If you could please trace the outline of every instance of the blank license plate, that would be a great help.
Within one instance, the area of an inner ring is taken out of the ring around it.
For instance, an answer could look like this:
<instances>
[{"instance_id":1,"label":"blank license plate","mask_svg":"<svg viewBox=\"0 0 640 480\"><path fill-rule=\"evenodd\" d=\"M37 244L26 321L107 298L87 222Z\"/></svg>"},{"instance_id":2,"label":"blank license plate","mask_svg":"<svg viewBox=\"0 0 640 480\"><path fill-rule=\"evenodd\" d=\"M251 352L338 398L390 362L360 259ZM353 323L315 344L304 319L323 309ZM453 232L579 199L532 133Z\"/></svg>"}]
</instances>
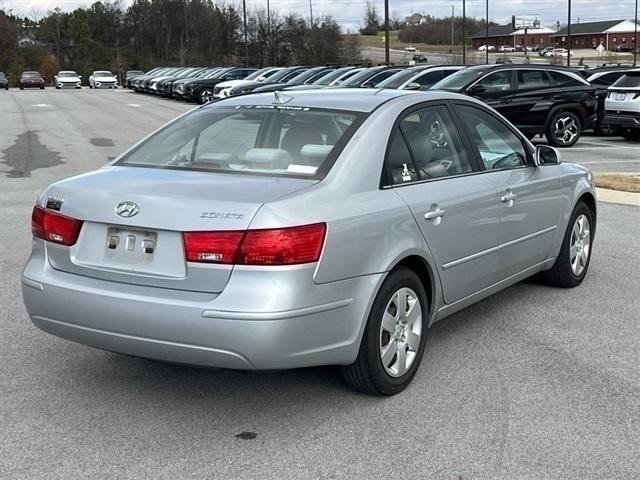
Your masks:
<instances>
[{"instance_id":1,"label":"blank license plate","mask_svg":"<svg viewBox=\"0 0 640 480\"><path fill-rule=\"evenodd\" d=\"M616 94L616 100L625 100L626 96L626 93L621 92Z\"/></svg>"}]
</instances>

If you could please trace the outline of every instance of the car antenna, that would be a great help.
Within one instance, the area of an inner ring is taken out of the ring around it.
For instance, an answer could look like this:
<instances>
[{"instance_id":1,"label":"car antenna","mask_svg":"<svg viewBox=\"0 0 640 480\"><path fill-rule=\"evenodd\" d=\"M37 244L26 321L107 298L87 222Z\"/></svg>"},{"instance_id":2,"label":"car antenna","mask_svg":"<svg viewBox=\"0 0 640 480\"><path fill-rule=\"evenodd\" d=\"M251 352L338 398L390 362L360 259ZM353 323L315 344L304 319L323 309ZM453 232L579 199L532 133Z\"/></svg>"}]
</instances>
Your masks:
<instances>
[{"instance_id":1,"label":"car antenna","mask_svg":"<svg viewBox=\"0 0 640 480\"><path fill-rule=\"evenodd\" d=\"M294 99L293 98L293 97L288 96L279 91L275 90L277 91L274 91L274 99L273 104L284 104Z\"/></svg>"}]
</instances>

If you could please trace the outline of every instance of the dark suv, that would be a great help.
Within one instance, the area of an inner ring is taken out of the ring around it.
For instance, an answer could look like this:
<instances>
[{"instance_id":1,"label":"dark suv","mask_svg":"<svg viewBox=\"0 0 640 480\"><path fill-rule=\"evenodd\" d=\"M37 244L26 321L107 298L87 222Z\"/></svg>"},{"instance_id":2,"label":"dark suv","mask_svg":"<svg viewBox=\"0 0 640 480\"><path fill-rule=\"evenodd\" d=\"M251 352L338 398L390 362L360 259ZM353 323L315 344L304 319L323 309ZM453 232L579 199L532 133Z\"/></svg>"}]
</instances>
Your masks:
<instances>
[{"instance_id":1,"label":"dark suv","mask_svg":"<svg viewBox=\"0 0 640 480\"><path fill-rule=\"evenodd\" d=\"M595 88L574 72L566 68L540 65L483 65L469 67L453 74L434 85L431 89L438 89L459 92L481 99L498 111L519 128L527 137L532 138L538 134L545 134L548 142L556 147L569 147L576 143L584 130L593 129L597 116L597 100Z\"/></svg>"},{"instance_id":2,"label":"dark suv","mask_svg":"<svg viewBox=\"0 0 640 480\"><path fill-rule=\"evenodd\" d=\"M9 86L9 83L7 78L4 73L5 72L0 72L0 89L3 89L8 90Z\"/></svg>"}]
</instances>

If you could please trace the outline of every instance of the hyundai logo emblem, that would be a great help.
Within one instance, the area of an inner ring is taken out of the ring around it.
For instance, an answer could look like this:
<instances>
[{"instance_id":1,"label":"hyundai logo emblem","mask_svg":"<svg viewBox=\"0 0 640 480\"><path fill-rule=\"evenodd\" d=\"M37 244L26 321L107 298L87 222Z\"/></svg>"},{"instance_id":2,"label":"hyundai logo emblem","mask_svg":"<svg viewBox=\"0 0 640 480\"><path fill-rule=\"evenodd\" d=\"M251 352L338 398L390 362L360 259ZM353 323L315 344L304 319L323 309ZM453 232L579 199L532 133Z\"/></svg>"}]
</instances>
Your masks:
<instances>
[{"instance_id":1,"label":"hyundai logo emblem","mask_svg":"<svg viewBox=\"0 0 640 480\"><path fill-rule=\"evenodd\" d=\"M115 209L115 213L120 216L127 218L135 216L139 211L139 207L135 203L128 201L123 201L117 205Z\"/></svg>"}]
</instances>

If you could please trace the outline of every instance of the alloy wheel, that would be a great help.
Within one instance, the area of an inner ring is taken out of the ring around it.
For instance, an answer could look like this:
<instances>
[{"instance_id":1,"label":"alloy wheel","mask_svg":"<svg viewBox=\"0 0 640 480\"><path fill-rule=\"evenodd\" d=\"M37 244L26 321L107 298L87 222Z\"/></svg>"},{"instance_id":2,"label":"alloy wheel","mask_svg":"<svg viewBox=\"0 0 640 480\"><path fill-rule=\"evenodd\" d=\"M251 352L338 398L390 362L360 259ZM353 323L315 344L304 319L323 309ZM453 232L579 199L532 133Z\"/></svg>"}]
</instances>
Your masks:
<instances>
[{"instance_id":1,"label":"alloy wheel","mask_svg":"<svg viewBox=\"0 0 640 480\"><path fill-rule=\"evenodd\" d=\"M210 89L207 88L203 89L200 95L200 100L201 98L202 103L207 103L213 100L213 91Z\"/></svg>"},{"instance_id":2,"label":"alloy wheel","mask_svg":"<svg viewBox=\"0 0 640 480\"><path fill-rule=\"evenodd\" d=\"M576 276L580 276L586 267L589 256L590 246L591 241L589 221L585 214L580 214L576 220L572 229L569 252L570 254L570 262L573 273Z\"/></svg>"},{"instance_id":3,"label":"alloy wheel","mask_svg":"<svg viewBox=\"0 0 640 480\"><path fill-rule=\"evenodd\" d=\"M385 308L379 334L379 350L381 361L386 372L393 377L400 377L408 371L416 358L419 349L423 326L421 305L417 295L411 288L403 287L394 293Z\"/></svg>"},{"instance_id":4,"label":"alloy wheel","mask_svg":"<svg viewBox=\"0 0 640 480\"><path fill-rule=\"evenodd\" d=\"M564 144L566 145L571 144L578 135L579 131L579 127L574 117L568 116L560 116L555 123L554 135L556 139L560 144Z\"/></svg>"}]
</instances>

